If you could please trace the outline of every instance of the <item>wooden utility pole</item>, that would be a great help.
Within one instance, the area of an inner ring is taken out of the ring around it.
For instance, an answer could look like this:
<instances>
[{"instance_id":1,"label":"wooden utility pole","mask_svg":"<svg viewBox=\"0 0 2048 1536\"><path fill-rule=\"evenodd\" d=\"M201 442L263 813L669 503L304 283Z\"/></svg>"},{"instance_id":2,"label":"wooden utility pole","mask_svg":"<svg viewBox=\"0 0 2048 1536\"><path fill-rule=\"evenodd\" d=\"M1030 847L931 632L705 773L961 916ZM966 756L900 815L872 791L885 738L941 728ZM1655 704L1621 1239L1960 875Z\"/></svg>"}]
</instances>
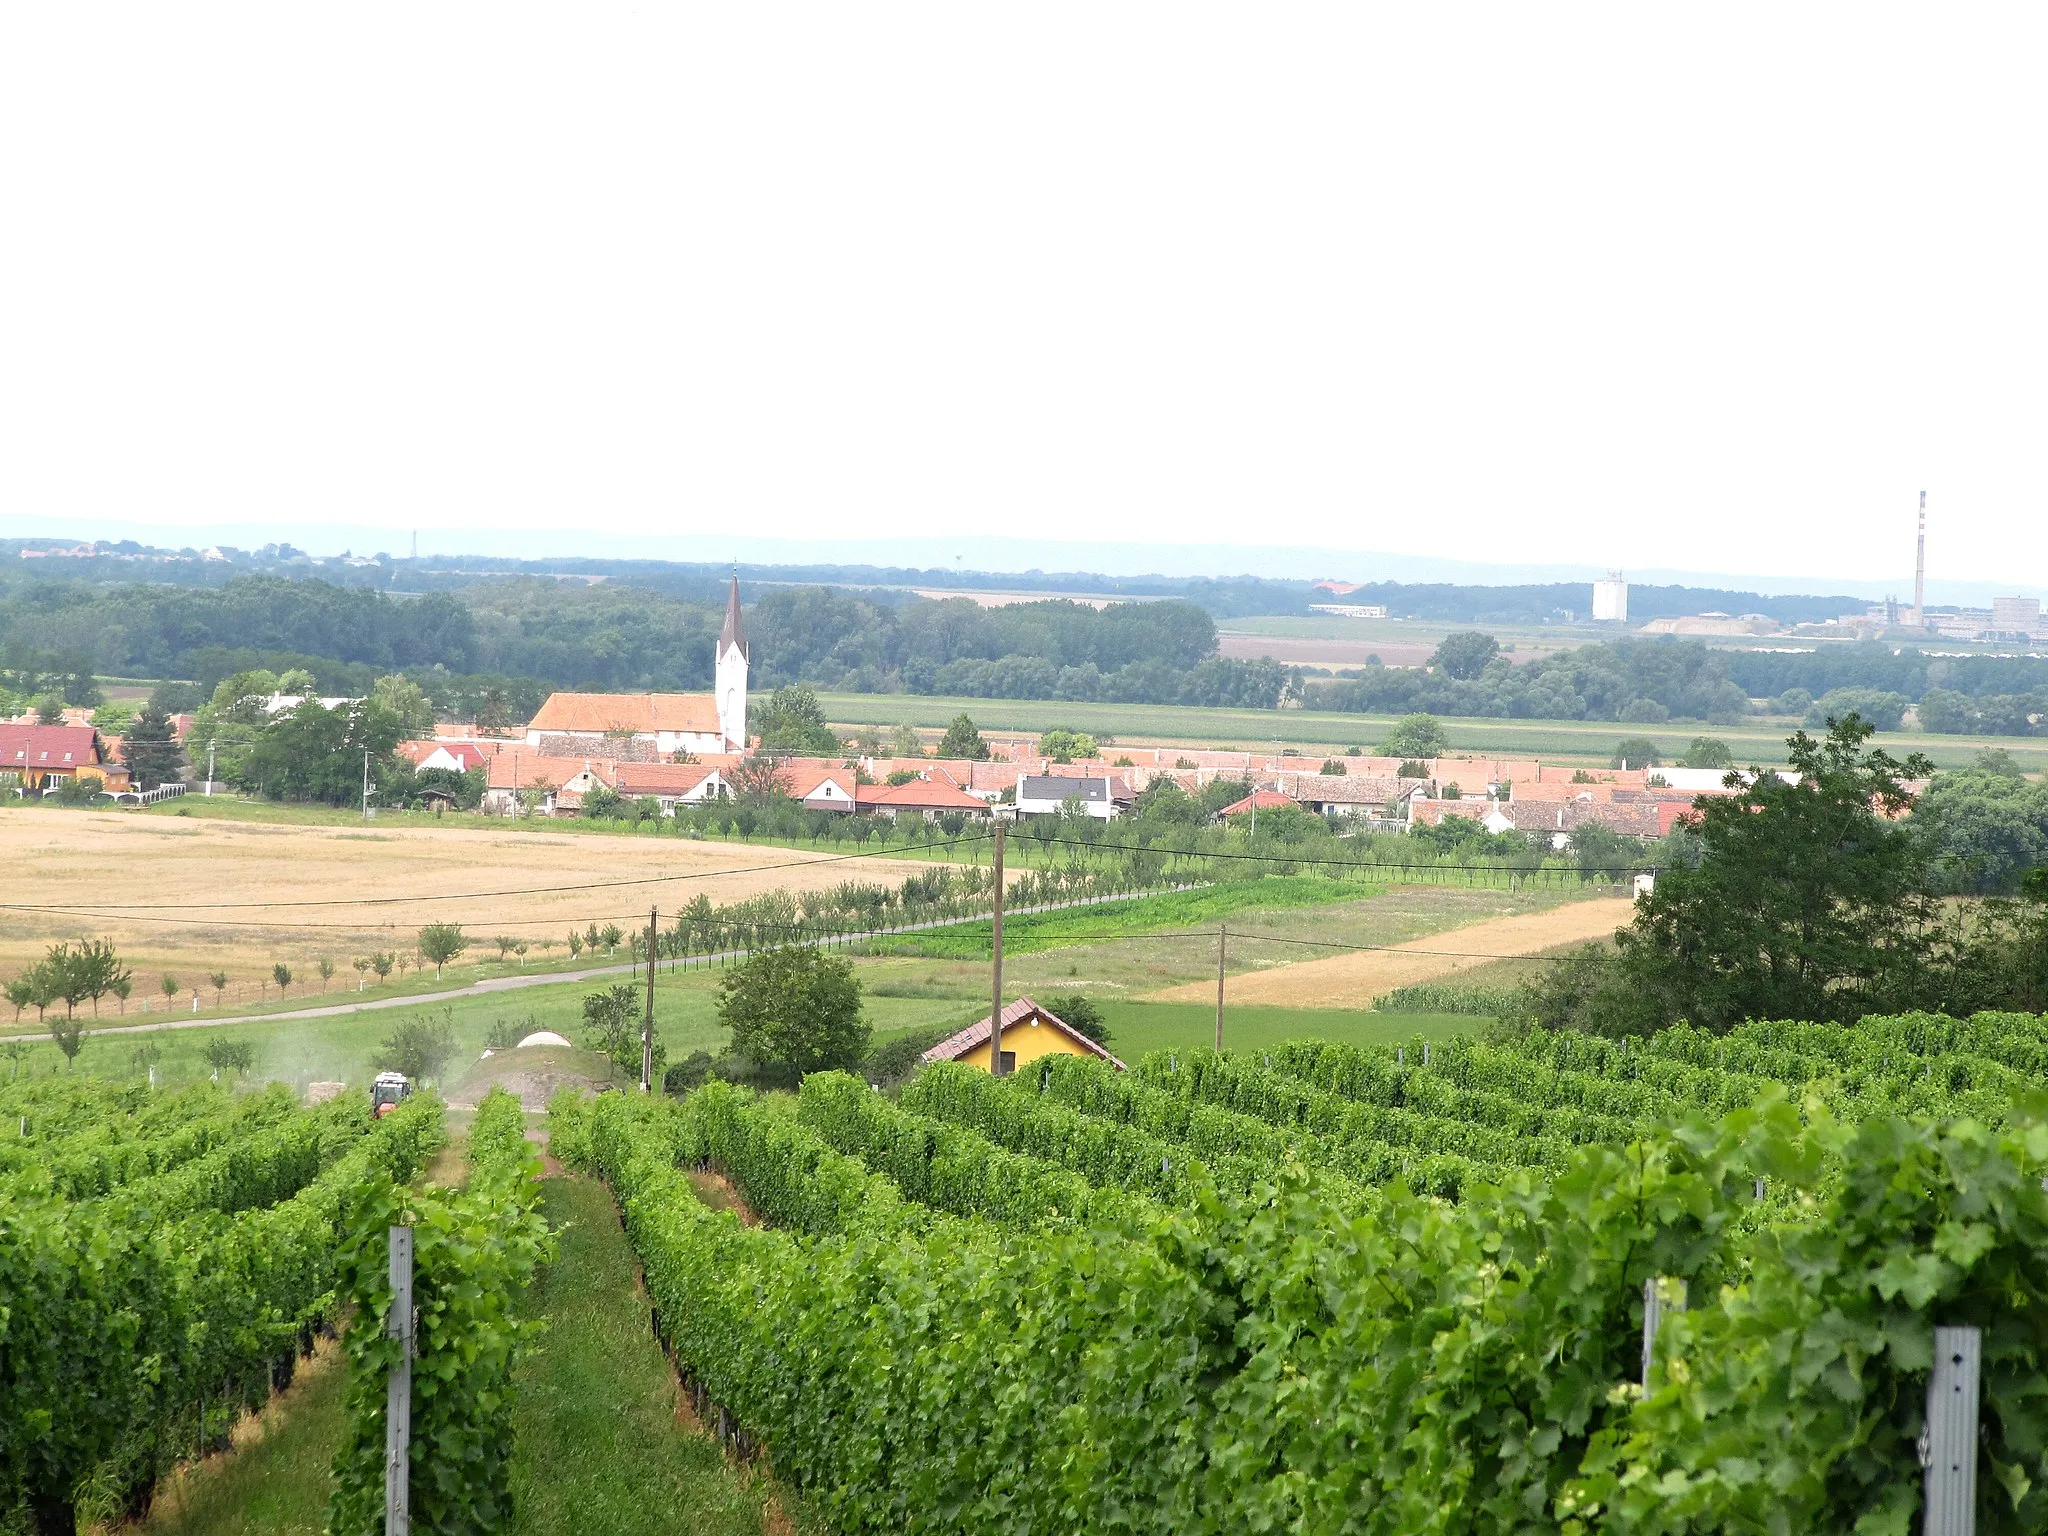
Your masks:
<instances>
[{"instance_id":1,"label":"wooden utility pole","mask_svg":"<svg viewBox=\"0 0 2048 1536\"><path fill-rule=\"evenodd\" d=\"M992 1003L990 1047L992 1076L1003 1076L1001 1048L1003 996L1002 971L1005 823L999 818L994 821L994 841L993 858L994 892L992 934Z\"/></svg>"},{"instance_id":2,"label":"wooden utility pole","mask_svg":"<svg viewBox=\"0 0 2048 1536\"><path fill-rule=\"evenodd\" d=\"M1227 927L1219 922L1216 1017L1215 1028L1215 1048L1219 1053L1223 1050L1224 1034L1225 967L1227 944Z\"/></svg>"},{"instance_id":3,"label":"wooden utility pole","mask_svg":"<svg viewBox=\"0 0 2048 1536\"><path fill-rule=\"evenodd\" d=\"M658 909L651 907L647 932L646 951L647 966L642 1045L642 1070L641 1089L643 1093L651 1091L652 1049L654 1018L654 986L656 947L658 935Z\"/></svg>"}]
</instances>

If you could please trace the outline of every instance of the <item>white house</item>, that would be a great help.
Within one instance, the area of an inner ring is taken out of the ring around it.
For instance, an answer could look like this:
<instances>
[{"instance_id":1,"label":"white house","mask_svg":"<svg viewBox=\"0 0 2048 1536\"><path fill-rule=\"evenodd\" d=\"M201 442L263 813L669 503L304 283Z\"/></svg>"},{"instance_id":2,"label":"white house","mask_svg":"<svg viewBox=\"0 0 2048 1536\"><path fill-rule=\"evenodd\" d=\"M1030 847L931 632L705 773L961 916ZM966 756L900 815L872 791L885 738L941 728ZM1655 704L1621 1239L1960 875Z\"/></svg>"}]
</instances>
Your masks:
<instances>
[{"instance_id":1,"label":"white house","mask_svg":"<svg viewBox=\"0 0 2048 1536\"><path fill-rule=\"evenodd\" d=\"M1016 802L1016 816L1059 814L1067 801L1078 801L1085 814L1100 819L1114 818L1120 811L1119 798L1128 801L1131 793L1119 781L1106 776L1079 777L1026 774L1018 779Z\"/></svg>"}]
</instances>

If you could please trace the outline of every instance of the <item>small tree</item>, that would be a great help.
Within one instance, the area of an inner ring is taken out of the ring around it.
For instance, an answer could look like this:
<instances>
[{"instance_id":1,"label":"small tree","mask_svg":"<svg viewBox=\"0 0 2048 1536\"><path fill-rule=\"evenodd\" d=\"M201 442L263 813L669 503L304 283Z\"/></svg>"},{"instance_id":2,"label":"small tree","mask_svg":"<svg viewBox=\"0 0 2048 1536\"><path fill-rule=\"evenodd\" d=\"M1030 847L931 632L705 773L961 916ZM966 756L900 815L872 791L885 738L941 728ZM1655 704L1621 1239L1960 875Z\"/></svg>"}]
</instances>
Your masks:
<instances>
[{"instance_id":1,"label":"small tree","mask_svg":"<svg viewBox=\"0 0 2048 1536\"><path fill-rule=\"evenodd\" d=\"M599 933L599 938L608 953L615 954L618 946L624 936L623 932L617 924L609 924Z\"/></svg>"},{"instance_id":2,"label":"small tree","mask_svg":"<svg viewBox=\"0 0 2048 1536\"><path fill-rule=\"evenodd\" d=\"M0 1053L4 1053L13 1064L13 1077L19 1079L22 1061L30 1054L31 1047L29 1042L18 1039L11 1039L0 1045Z\"/></svg>"},{"instance_id":3,"label":"small tree","mask_svg":"<svg viewBox=\"0 0 2048 1536\"><path fill-rule=\"evenodd\" d=\"M131 1047L131 1064L137 1071L147 1071L162 1057L162 1043L155 1039L146 1039Z\"/></svg>"},{"instance_id":4,"label":"small tree","mask_svg":"<svg viewBox=\"0 0 2048 1536\"><path fill-rule=\"evenodd\" d=\"M369 957L357 956L351 962L353 968L357 971L359 976L358 989L359 993L364 989L371 966Z\"/></svg>"},{"instance_id":5,"label":"small tree","mask_svg":"<svg viewBox=\"0 0 2048 1536\"><path fill-rule=\"evenodd\" d=\"M860 987L848 960L809 946L779 946L758 953L725 975L718 1006L722 1023L732 1031L732 1051L757 1064L798 1078L810 1072L836 1068L854 1070L867 1055L871 1032L862 1016Z\"/></svg>"},{"instance_id":6,"label":"small tree","mask_svg":"<svg viewBox=\"0 0 2048 1536\"><path fill-rule=\"evenodd\" d=\"M572 960L580 958L584 945L584 940L582 935L572 929L568 934L567 941Z\"/></svg>"},{"instance_id":7,"label":"small tree","mask_svg":"<svg viewBox=\"0 0 2048 1536\"><path fill-rule=\"evenodd\" d=\"M955 716L937 748L937 756L942 759L988 760L990 750L972 719L964 712Z\"/></svg>"},{"instance_id":8,"label":"small tree","mask_svg":"<svg viewBox=\"0 0 2048 1536\"><path fill-rule=\"evenodd\" d=\"M389 980L396 962L396 955L392 952L380 952L372 955L370 963L381 984Z\"/></svg>"},{"instance_id":9,"label":"small tree","mask_svg":"<svg viewBox=\"0 0 2048 1536\"><path fill-rule=\"evenodd\" d=\"M1625 767L1635 769L1661 766L1663 760L1655 741L1646 737L1633 737L1620 740L1610 761L1610 768L1620 769Z\"/></svg>"},{"instance_id":10,"label":"small tree","mask_svg":"<svg viewBox=\"0 0 2048 1536\"><path fill-rule=\"evenodd\" d=\"M224 993L229 981L229 975L223 971L216 971L209 975L208 980L216 992L216 1006L220 1007L224 999Z\"/></svg>"},{"instance_id":11,"label":"small tree","mask_svg":"<svg viewBox=\"0 0 2048 1536\"><path fill-rule=\"evenodd\" d=\"M497 935L494 940L502 962L508 959L517 942L515 938L505 935Z\"/></svg>"},{"instance_id":12,"label":"small tree","mask_svg":"<svg viewBox=\"0 0 2048 1536\"><path fill-rule=\"evenodd\" d=\"M67 1011L64 1020L50 1020L50 1033L54 1042L67 1059L67 1067L75 1067L75 1060L83 1044L84 1020Z\"/></svg>"},{"instance_id":13,"label":"small tree","mask_svg":"<svg viewBox=\"0 0 2048 1536\"><path fill-rule=\"evenodd\" d=\"M1079 759L1087 760L1099 756L1099 745L1092 735L1066 729L1056 728L1043 733L1038 743L1038 751L1055 762L1063 764Z\"/></svg>"},{"instance_id":14,"label":"small tree","mask_svg":"<svg viewBox=\"0 0 2048 1536\"><path fill-rule=\"evenodd\" d=\"M175 975L167 973L161 977L160 988L166 998L167 1012L181 987L179 981Z\"/></svg>"},{"instance_id":15,"label":"small tree","mask_svg":"<svg viewBox=\"0 0 2048 1536\"><path fill-rule=\"evenodd\" d=\"M119 1006L118 1011L125 1016L125 1004L133 992L133 977L125 973L114 981L110 989L117 999Z\"/></svg>"},{"instance_id":16,"label":"small tree","mask_svg":"<svg viewBox=\"0 0 2048 1536\"><path fill-rule=\"evenodd\" d=\"M1444 757L1450 750L1448 739L1440 723L1429 713L1412 713L1398 720L1378 749L1380 755L1408 759L1428 759Z\"/></svg>"},{"instance_id":17,"label":"small tree","mask_svg":"<svg viewBox=\"0 0 2048 1536\"><path fill-rule=\"evenodd\" d=\"M1696 737L1691 742L1683 755L1678 759L1677 766L1690 769L1726 770L1734 765L1734 756L1726 743L1716 738Z\"/></svg>"},{"instance_id":18,"label":"small tree","mask_svg":"<svg viewBox=\"0 0 2048 1536\"><path fill-rule=\"evenodd\" d=\"M582 1008L591 1048L606 1055L611 1071L615 1076L619 1060L630 1053L638 1043L636 1033L632 1028L639 989L629 983L622 983L584 996Z\"/></svg>"},{"instance_id":19,"label":"small tree","mask_svg":"<svg viewBox=\"0 0 2048 1536\"><path fill-rule=\"evenodd\" d=\"M37 988L31 972L25 972L5 982L4 999L13 1006L15 1021L19 1021L22 1010L29 1006L37 1005Z\"/></svg>"},{"instance_id":20,"label":"small tree","mask_svg":"<svg viewBox=\"0 0 2048 1536\"><path fill-rule=\"evenodd\" d=\"M281 962L274 964L271 975L280 989L281 999L294 980L293 972L288 965Z\"/></svg>"},{"instance_id":21,"label":"small tree","mask_svg":"<svg viewBox=\"0 0 2048 1536\"><path fill-rule=\"evenodd\" d=\"M1320 770L1322 774L1332 776L1344 776L1348 774L1347 764L1340 758L1329 758L1324 761Z\"/></svg>"},{"instance_id":22,"label":"small tree","mask_svg":"<svg viewBox=\"0 0 2048 1536\"><path fill-rule=\"evenodd\" d=\"M444 1061L453 1053L455 1045L451 1011L445 1009L438 1015L425 1015L402 1021L382 1043L375 1063L379 1069L400 1072L416 1082L434 1076Z\"/></svg>"},{"instance_id":23,"label":"small tree","mask_svg":"<svg viewBox=\"0 0 2048 1536\"><path fill-rule=\"evenodd\" d=\"M1084 995L1078 994L1048 996L1044 1005L1047 1010L1064 1022L1099 1045L1107 1045L1111 1033L1098 1006Z\"/></svg>"},{"instance_id":24,"label":"small tree","mask_svg":"<svg viewBox=\"0 0 2048 1536\"><path fill-rule=\"evenodd\" d=\"M468 946L469 942L458 924L441 923L428 925L420 930L418 944L420 954L436 967L437 979L441 976L445 964L459 956Z\"/></svg>"},{"instance_id":25,"label":"small tree","mask_svg":"<svg viewBox=\"0 0 2048 1536\"><path fill-rule=\"evenodd\" d=\"M65 995L68 1003L89 999L97 1018L100 999L114 989L117 982L130 977L129 969L122 965L110 940L96 939L82 942L72 954L69 963L69 985Z\"/></svg>"},{"instance_id":26,"label":"small tree","mask_svg":"<svg viewBox=\"0 0 2048 1536\"><path fill-rule=\"evenodd\" d=\"M322 988L323 994L327 991L332 978L336 971L336 967L331 958L323 956L318 962L317 970L322 982Z\"/></svg>"},{"instance_id":27,"label":"small tree","mask_svg":"<svg viewBox=\"0 0 2048 1536\"><path fill-rule=\"evenodd\" d=\"M230 1072L240 1075L246 1074L253 1065L254 1054L252 1045L247 1042L235 1042L217 1038L209 1041L205 1053L206 1060L217 1072Z\"/></svg>"}]
</instances>

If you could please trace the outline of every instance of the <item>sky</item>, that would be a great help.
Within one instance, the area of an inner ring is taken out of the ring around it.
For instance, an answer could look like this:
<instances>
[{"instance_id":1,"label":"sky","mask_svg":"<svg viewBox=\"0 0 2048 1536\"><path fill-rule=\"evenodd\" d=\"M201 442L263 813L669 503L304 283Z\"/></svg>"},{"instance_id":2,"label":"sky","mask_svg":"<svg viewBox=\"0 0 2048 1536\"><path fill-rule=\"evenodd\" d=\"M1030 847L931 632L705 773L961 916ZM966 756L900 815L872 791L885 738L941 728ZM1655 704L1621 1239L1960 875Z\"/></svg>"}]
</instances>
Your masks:
<instances>
[{"instance_id":1,"label":"sky","mask_svg":"<svg viewBox=\"0 0 2048 1536\"><path fill-rule=\"evenodd\" d=\"M977 538L1181 549L1297 547L1473 561L1830 577L1909 589L1917 495L1928 491L1930 568L1944 577L2048 591L2046 94L2037 87L2048 13L2023 7L1129 5L8 6L0 18L0 533L124 526L427 529L422 541L575 553L654 538L683 558L723 558L741 538L810 546Z\"/></svg>"}]
</instances>

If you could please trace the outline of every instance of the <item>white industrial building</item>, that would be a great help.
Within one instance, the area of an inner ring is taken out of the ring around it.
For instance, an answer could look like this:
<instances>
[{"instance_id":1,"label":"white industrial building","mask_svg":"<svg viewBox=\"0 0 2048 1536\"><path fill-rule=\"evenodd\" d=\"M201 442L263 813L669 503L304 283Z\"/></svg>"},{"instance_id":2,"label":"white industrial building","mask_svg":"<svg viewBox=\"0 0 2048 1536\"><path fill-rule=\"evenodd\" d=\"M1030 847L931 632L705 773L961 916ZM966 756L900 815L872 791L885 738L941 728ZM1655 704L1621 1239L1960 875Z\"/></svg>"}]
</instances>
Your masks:
<instances>
[{"instance_id":1,"label":"white industrial building","mask_svg":"<svg viewBox=\"0 0 2048 1536\"><path fill-rule=\"evenodd\" d=\"M1621 571L1612 571L1606 579L1594 581L1592 591L1592 616L1595 622L1626 623L1628 616L1628 585Z\"/></svg>"}]
</instances>

